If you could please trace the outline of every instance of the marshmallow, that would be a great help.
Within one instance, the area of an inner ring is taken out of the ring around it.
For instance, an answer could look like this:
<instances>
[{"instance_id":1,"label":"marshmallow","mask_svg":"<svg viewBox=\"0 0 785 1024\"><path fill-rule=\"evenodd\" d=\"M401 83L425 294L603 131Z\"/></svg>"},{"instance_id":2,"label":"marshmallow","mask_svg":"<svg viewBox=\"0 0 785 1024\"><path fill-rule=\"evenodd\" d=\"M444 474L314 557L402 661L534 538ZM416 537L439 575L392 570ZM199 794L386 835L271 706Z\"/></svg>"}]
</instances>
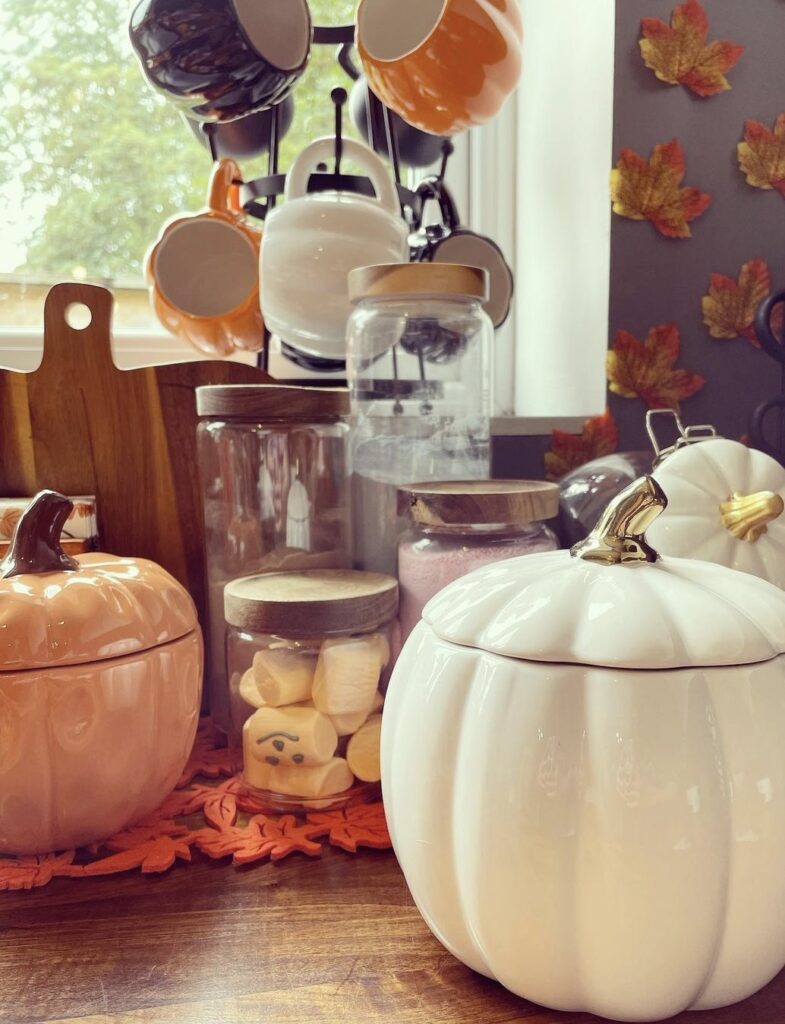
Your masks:
<instances>
[{"instance_id":1,"label":"marshmallow","mask_svg":"<svg viewBox=\"0 0 785 1024\"><path fill-rule=\"evenodd\" d=\"M299 766L274 766L261 762L245 759L245 780L252 787L283 795L309 799L339 794L350 788L354 782L354 778L348 767L346 760L335 757L323 765L307 767Z\"/></svg>"},{"instance_id":2,"label":"marshmallow","mask_svg":"<svg viewBox=\"0 0 785 1024\"><path fill-rule=\"evenodd\" d=\"M265 706L257 710L246 722L243 728L243 741L246 771L251 761L261 762L272 766L291 766L296 767L319 765L329 762L336 750L338 742L337 733L329 718L314 708L302 707L273 708Z\"/></svg>"},{"instance_id":3,"label":"marshmallow","mask_svg":"<svg viewBox=\"0 0 785 1024\"><path fill-rule=\"evenodd\" d=\"M267 649L256 652L253 661L253 671L257 688L263 703L275 707L290 705L309 698L311 693L317 660L316 654L290 649Z\"/></svg>"},{"instance_id":4,"label":"marshmallow","mask_svg":"<svg viewBox=\"0 0 785 1024\"><path fill-rule=\"evenodd\" d=\"M389 660L390 650L386 640L380 633L370 637L327 640L322 645L314 679L312 695L315 706L326 714L339 716L367 714L371 709L383 669Z\"/></svg>"},{"instance_id":5,"label":"marshmallow","mask_svg":"<svg viewBox=\"0 0 785 1024\"><path fill-rule=\"evenodd\" d=\"M376 691L372 703L367 710L353 714L341 715L331 715L330 717L339 737L343 737L353 735L366 721L371 713L378 711L382 706L384 702L384 698L380 692Z\"/></svg>"},{"instance_id":6,"label":"marshmallow","mask_svg":"<svg viewBox=\"0 0 785 1024\"><path fill-rule=\"evenodd\" d=\"M380 756L380 744L382 716L378 714L371 716L349 741L346 757L349 767L355 776L365 782L377 782L381 779Z\"/></svg>"}]
</instances>

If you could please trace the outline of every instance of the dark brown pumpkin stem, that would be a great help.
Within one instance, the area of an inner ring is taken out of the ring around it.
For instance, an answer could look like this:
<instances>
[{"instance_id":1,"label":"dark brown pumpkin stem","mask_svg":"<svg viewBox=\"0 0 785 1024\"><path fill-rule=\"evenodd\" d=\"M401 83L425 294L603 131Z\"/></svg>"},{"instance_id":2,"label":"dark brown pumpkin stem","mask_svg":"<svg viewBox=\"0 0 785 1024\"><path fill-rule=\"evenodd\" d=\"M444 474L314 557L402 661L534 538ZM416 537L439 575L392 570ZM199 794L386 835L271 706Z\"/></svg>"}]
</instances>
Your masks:
<instances>
[{"instance_id":1,"label":"dark brown pumpkin stem","mask_svg":"<svg viewBox=\"0 0 785 1024\"><path fill-rule=\"evenodd\" d=\"M0 579L7 579L26 574L38 574L78 570L80 565L63 551L60 541L63 529L73 507L73 503L63 495L53 491L40 491L22 514L17 524L8 553L0 564Z\"/></svg>"}]
</instances>

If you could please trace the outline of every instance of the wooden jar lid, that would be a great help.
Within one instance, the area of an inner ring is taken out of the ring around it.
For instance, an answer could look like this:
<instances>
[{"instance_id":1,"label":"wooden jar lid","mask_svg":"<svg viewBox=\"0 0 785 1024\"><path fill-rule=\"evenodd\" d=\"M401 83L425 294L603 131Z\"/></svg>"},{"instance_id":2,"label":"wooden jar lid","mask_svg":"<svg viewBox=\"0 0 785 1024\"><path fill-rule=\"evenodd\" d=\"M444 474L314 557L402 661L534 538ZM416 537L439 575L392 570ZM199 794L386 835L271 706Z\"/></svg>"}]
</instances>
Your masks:
<instances>
[{"instance_id":1,"label":"wooden jar lid","mask_svg":"<svg viewBox=\"0 0 785 1024\"><path fill-rule=\"evenodd\" d=\"M281 385L277 384L260 384L256 385L213 385L196 388L198 416L211 417L268 420L315 421L349 416L350 410L350 398L348 388L319 388Z\"/></svg>"},{"instance_id":2,"label":"wooden jar lid","mask_svg":"<svg viewBox=\"0 0 785 1024\"><path fill-rule=\"evenodd\" d=\"M347 634L370 631L395 618L398 610L398 584L394 578L381 574L349 570L309 570L300 572L262 574L234 580L225 587L224 596L225 617L228 624L239 629L294 638L338 633Z\"/></svg>"},{"instance_id":3,"label":"wooden jar lid","mask_svg":"<svg viewBox=\"0 0 785 1024\"><path fill-rule=\"evenodd\" d=\"M556 517L559 510L559 485L542 481L504 480L478 481L480 480L414 484L399 488L399 502L401 513L407 508L414 521L421 525L435 527L452 527L478 525L523 525Z\"/></svg>"},{"instance_id":4,"label":"wooden jar lid","mask_svg":"<svg viewBox=\"0 0 785 1024\"><path fill-rule=\"evenodd\" d=\"M415 263L411 264L385 264L358 268L350 272L348 280L349 296L352 303L356 303L366 298L416 295L463 296L486 302L489 296L489 276L487 271L480 268L448 263Z\"/></svg>"}]
</instances>

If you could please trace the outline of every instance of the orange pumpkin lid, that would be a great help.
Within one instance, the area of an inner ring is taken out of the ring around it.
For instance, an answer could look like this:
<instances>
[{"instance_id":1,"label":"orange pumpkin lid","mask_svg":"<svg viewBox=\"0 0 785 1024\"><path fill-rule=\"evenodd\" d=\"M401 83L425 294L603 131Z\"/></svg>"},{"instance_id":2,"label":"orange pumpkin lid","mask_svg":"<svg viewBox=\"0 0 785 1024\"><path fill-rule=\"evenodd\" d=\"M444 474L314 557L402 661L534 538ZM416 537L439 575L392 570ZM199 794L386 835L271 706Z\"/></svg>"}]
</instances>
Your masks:
<instances>
[{"instance_id":1,"label":"orange pumpkin lid","mask_svg":"<svg viewBox=\"0 0 785 1024\"><path fill-rule=\"evenodd\" d=\"M198 627L195 605L182 585L158 565L150 561L95 553L72 558L63 552L60 542L61 529L73 505L68 499L52 491L40 492L18 521L9 552L0 564L0 673L90 663L142 652L178 640Z\"/></svg>"}]
</instances>

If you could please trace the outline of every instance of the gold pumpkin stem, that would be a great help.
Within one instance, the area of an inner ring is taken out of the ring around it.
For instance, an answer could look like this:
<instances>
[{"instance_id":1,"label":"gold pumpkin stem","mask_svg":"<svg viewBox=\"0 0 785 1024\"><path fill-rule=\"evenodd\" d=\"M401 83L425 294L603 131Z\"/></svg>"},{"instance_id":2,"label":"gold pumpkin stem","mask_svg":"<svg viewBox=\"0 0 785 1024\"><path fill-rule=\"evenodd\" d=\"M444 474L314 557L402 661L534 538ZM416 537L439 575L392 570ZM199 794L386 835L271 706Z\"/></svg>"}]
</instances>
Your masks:
<instances>
[{"instance_id":1,"label":"gold pumpkin stem","mask_svg":"<svg viewBox=\"0 0 785 1024\"><path fill-rule=\"evenodd\" d=\"M780 516L785 510L785 503L781 496L770 491L765 491L745 496L736 492L728 501L719 505L723 526L736 538L753 544L767 532L768 524Z\"/></svg>"},{"instance_id":2,"label":"gold pumpkin stem","mask_svg":"<svg viewBox=\"0 0 785 1024\"><path fill-rule=\"evenodd\" d=\"M660 485L651 476L645 476L634 482L619 494L608 506L588 538L574 546L571 551L573 557L608 565L614 565L657 561L660 556L645 540L645 532L654 521L667 507L667 499Z\"/></svg>"},{"instance_id":3,"label":"gold pumpkin stem","mask_svg":"<svg viewBox=\"0 0 785 1024\"><path fill-rule=\"evenodd\" d=\"M79 570L79 564L64 552L60 542L63 528L73 508L73 503L63 495L49 489L40 492L22 514L17 524L8 553L0 564L0 580L31 573L37 574Z\"/></svg>"}]
</instances>

